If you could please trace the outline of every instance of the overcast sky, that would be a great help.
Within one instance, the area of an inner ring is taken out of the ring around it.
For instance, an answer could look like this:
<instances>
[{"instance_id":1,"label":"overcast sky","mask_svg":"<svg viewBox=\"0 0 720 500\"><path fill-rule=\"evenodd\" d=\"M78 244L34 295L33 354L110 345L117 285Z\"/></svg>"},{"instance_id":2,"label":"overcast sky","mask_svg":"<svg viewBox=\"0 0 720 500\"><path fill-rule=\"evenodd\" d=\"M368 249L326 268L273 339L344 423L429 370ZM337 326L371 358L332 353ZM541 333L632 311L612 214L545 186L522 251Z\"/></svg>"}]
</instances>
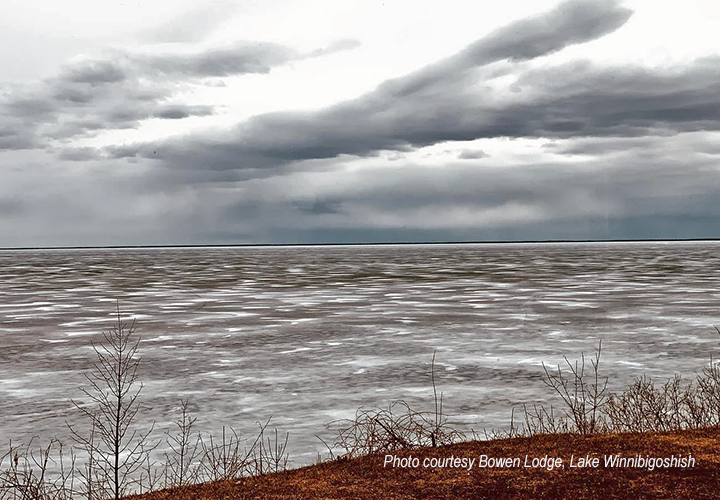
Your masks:
<instances>
[{"instance_id":1,"label":"overcast sky","mask_svg":"<svg viewBox=\"0 0 720 500\"><path fill-rule=\"evenodd\" d=\"M0 40L0 247L106 245L668 238L720 238L720 1L512 1L322 0L233 1L3 0Z\"/></svg>"}]
</instances>

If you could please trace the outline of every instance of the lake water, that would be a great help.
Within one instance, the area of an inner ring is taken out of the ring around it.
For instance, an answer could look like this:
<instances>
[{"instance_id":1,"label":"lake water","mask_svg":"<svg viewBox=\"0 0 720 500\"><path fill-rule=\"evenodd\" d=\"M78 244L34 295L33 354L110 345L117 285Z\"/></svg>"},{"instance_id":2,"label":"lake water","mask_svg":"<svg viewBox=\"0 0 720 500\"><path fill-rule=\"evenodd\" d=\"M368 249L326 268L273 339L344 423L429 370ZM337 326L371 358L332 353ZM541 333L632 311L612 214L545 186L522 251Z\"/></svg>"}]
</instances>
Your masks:
<instances>
[{"instance_id":1,"label":"lake water","mask_svg":"<svg viewBox=\"0 0 720 500\"><path fill-rule=\"evenodd\" d=\"M512 405L536 401L556 402L541 380L543 362L552 365L594 350L601 338L603 343L602 371L617 390L644 373L660 381L676 372L690 376L720 352L720 339L712 325L720 323L720 244L711 242L653 243L405 245L379 246L260 247L0 251L0 444L29 439L32 435L67 437L65 422L80 423L69 399L78 397L94 355L89 343L111 326L117 299L127 318L135 318L142 359L140 378L144 382L139 427L156 421L156 437L177 417L178 400L188 397L198 430L218 434L224 424L252 434L258 421L273 417L273 426L290 433L290 454L296 466L311 462L324 447L315 435L332 440L325 423L352 415L359 406L383 406L400 397L417 407L431 409L430 360L437 349L436 378L448 413L459 426L477 430L508 427Z\"/></svg>"}]
</instances>

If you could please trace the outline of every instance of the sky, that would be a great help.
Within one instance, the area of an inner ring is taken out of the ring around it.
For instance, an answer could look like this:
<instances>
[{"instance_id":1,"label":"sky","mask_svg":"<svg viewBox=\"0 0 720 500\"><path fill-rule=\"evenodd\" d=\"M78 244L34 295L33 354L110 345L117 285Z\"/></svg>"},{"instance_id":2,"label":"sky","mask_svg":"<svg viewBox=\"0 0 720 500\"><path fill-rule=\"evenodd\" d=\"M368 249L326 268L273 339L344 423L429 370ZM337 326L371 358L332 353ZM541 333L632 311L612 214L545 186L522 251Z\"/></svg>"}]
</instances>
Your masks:
<instances>
[{"instance_id":1,"label":"sky","mask_svg":"<svg viewBox=\"0 0 720 500\"><path fill-rule=\"evenodd\" d=\"M0 26L0 247L210 244L720 238L720 4L715 1L658 2L654 0L505 0L501 2L382 0L152 1L4 0Z\"/></svg>"}]
</instances>

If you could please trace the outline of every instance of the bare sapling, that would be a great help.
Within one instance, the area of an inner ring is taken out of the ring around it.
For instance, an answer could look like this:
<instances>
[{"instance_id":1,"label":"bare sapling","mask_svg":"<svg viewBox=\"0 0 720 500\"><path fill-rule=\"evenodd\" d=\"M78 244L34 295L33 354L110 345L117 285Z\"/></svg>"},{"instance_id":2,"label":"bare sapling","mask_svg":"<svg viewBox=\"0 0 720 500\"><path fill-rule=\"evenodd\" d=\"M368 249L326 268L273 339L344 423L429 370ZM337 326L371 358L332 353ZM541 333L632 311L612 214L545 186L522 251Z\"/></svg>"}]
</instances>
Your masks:
<instances>
[{"instance_id":1,"label":"bare sapling","mask_svg":"<svg viewBox=\"0 0 720 500\"><path fill-rule=\"evenodd\" d=\"M606 376L603 380L599 375L599 366L602 348L602 342L600 341L594 356L590 359L592 372L589 376L586 372L586 362L584 353L581 354L581 359L572 363L564 356L565 365L570 375L568 377L559 364L556 370L550 371L543 362L544 375L543 382L559 396L563 402L566 416L573 425L573 430L583 435L596 433L602 430L602 411L608 399L607 388L608 380ZM543 417L547 418L552 416L545 411Z\"/></svg>"},{"instance_id":2,"label":"bare sapling","mask_svg":"<svg viewBox=\"0 0 720 500\"><path fill-rule=\"evenodd\" d=\"M175 433L166 432L166 444L170 451L165 453L165 487L179 487L197 482L199 471L199 460L202 453L200 435L194 433L194 425L197 419L189 416L189 400L181 400L180 405L180 417L174 422L175 428Z\"/></svg>"},{"instance_id":3,"label":"bare sapling","mask_svg":"<svg viewBox=\"0 0 720 500\"><path fill-rule=\"evenodd\" d=\"M276 473L286 470L289 459L287 451L286 452L289 439L289 432L285 432L285 438L281 438L277 428L273 430L274 437L268 437L264 441L265 427L260 425L259 455L258 459L260 468L257 472L260 474L265 473Z\"/></svg>"},{"instance_id":4,"label":"bare sapling","mask_svg":"<svg viewBox=\"0 0 720 500\"><path fill-rule=\"evenodd\" d=\"M438 441L440 437L440 433L442 429L443 419L443 392L438 399L437 389L435 381L435 360L437 351L435 350L433 353L431 364L431 381L433 390L434 404L434 423L433 428L430 434L431 444L434 448L438 445Z\"/></svg>"},{"instance_id":5,"label":"bare sapling","mask_svg":"<svg viewBox=\"0 0 720 500\"><path fill-rule=\"evenodd\" d=\"M96 358L91 370L85 375L88 386L79 388L87 400L83 403L73 400L73 404L89 422L91 429L89 435L76 426L68 424L71 434L77 445L92 457L92 469L85 471L88 491L92 492L91 498L110 497L117 500L126 494L133 483L135 474L146 464L148 455L153 448L147 441L154 426L144 431L135 428L135 421L140 409L139 398L143 385L137 381L140 362L138 351L140 340L135 334L135 322L124 323L118 304L116 323L108 330L102 332L102 342L91 344Z\"/></svg>"}]
</instances>

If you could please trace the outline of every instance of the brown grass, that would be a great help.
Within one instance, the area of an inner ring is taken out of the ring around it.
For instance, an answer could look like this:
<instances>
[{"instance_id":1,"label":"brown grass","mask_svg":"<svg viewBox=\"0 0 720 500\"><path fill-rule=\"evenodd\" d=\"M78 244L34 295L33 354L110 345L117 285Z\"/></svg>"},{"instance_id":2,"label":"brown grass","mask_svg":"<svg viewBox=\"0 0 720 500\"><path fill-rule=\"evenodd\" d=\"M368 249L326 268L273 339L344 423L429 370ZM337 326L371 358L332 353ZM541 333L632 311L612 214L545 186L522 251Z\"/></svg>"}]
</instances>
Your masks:
<instances>
[{"instance_id":1,"label":"brown grass","mask_svg":"<svg viewBox=\"0 0 720 500\"><path fill-rule=\"evenodd\" d=\"M154 492L131 498L138 500L196 499L201 500L240 499L275 499L279 500L344 499L523 499L547 498L560 499L668 498L677 499L717 499L720 494L720 427L706 429L656 433L599 434L588 436L573 434L543 435L488 441L464 442L436 448L422 448L400 452L396 456L431 457L478 457L483 454L493 457L541 457L547 455L564 458L565 469L555 470L515 468L501 469L474 468L470 471L459 469L383 468L384 455L378 454L346 460L337 460L299 469L230 481L210 483ZM653 457L665 457L692 454L696 461L695 467L647 470L639 468L605 468L601 456L619 454L623 456L646 455ZM569 461L572 454L577 456L601 457L599 468L569 469Z\"/></svg>"}]
</instances>

